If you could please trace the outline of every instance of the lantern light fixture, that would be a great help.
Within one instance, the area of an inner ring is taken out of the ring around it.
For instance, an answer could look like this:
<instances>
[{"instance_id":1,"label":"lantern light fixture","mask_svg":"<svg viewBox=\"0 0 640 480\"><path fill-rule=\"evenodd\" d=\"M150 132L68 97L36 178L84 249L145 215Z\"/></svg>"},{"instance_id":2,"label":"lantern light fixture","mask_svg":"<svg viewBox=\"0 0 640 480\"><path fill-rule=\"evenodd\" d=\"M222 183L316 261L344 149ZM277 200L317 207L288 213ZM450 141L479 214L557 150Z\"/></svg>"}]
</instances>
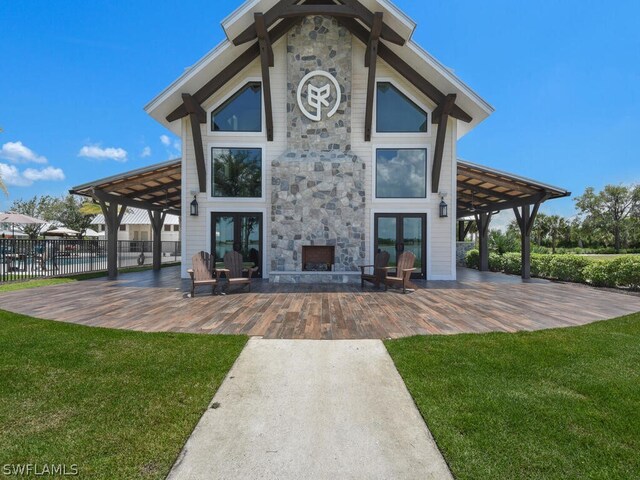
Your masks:
<instances>
[{"instance_id":1,"label":"lantern light fixture","mask_svg":"<svg viewBox=\"0 0 640 480\"><path fill-rule=\"evenodd\" d=\"M194 195L194 198L190 205L190 215L193 216L198 216L199 214L199 206L197 200L196 195Z\"/></svg>"}]
</instances>

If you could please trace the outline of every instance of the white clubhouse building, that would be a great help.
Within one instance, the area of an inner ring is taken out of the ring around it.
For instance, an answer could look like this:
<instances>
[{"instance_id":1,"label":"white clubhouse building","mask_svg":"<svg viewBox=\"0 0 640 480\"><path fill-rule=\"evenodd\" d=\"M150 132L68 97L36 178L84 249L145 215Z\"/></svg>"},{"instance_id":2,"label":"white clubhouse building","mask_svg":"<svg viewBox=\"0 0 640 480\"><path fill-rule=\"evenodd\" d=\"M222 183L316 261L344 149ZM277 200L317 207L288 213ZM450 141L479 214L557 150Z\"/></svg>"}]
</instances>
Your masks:
<instances>
[{"instance_id":1,"label":"white clubhouse building","mask_svg":"<svg viewBox=\"0 0 640 480\"><path fill-rule=\"evenodd\" d=\"M182 156L177 165L159 165L175 173L162 178L152 168L121 179L120 185L132 185L133 179L150 179L137 187L117 189L119 180L75 187L75 193L88 194L104 187L104 197L154 209L173 207L181 216L183 277L197 251L210 251L220 258L233 247L260 267L259 275L275 282L349 281L358 277L360 264L371 264L376 251L388 249L394 262L399 251L410 249L417 255L416 277L431 280L456 279L456 243L464 237L464 218L475 217L480 227L481 247L486 250L486 232L493 211L519 208L524 232L543 201L568 194L563 190L458 160L456 142L492 114L493 108L453 73L411 40L416 24L388 0L306 1L248 0L221 23L227 37L145 107L146 112L182 139ZM303 257L314 258L330 246L332 267L327 272L309 268Z\"/></svg>"}]
</instances>

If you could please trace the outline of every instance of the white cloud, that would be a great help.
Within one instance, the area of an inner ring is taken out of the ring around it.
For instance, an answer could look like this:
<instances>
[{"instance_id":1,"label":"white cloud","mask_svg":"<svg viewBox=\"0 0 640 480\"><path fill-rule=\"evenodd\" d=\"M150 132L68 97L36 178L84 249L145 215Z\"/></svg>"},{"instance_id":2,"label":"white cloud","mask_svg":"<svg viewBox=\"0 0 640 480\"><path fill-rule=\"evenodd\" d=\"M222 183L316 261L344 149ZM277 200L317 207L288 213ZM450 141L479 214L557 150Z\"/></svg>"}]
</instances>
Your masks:
<instances>
[{"instance_id":1,"label":"white cloud","mask_svg":"<svg viewBox=\"0 0 640 480\"><path fill-rule=\"evenodd\" d=\"M117 161L118 162L127 162L127 151L121 148L104 148L94 145L88 145L82 147L78 155L80 157L102 160L108 159Z\"/></svg>"},{"instance_id":2,"label":"white cloud","mask_svg":"<svg viewBox=\"0 0 640 480\"><path fill-rule=\"evenodd\" d=\"M161 135L160 138L161 143L166 147L166 151L169 158L174 158L181 155L182 150L181 140L177 139L172 140L168 135Z\"/></svg>"},{"instance_id":3,"label":"white cloud","mask_svg":"<svg viewBox=\"0 0 640 480\"><path fill-rule=\"evenodd\" d=\"M31 186L34 182L41 181L60 181L66 179L62 169L49 166L42 169L27 168L21 173L16 166L0 163L0 176L6 185L22 187Z\"/></svg>"},{"instance_id":4,"label":"white cloud","mask_svg":"<svg viewBox=\"0 0 640 480\"><path fill-rule=\"evenodd\" d=\"M150 147L149 146L145 146L140 155L141 159L142 158L150 157L152 155L152 151Z\"/></svg>"},{"instance_id":5,"label":"white cloud","mask_svg":"<svg viewBox=\"0 0 640 480\"><path fill-rule=\"evenodd\" d=\"M19 171L15 166L2 163L0 163L0 177L7 186L28 186L32 183L25 179L21 176Z\"/></svg>"},{"instance_id":6,"label":"white cloud","mask_svg":"<svg viewBox=\"0 0 640 480\"><path fill-rule=\"evenodd\" d=\"M19 164L24 163L30 163L47 164L47 159L43 156L39 156L32 150L26 146L20 141L16 142L9 142L4 144L0 150L0 158L6 159L13 163Z\"/></svg>"},{"instance_id":7,"label":"white cloud","mask_svg":"<svg viewBox=\"0 0 640 480\"><path fill-rule=\"evenodd\" d=\"M24 178L33 182L38 181L61 181L65 179L64 173L62 169L49 166L39 170L31 168L26 169L22 174Z\"/></svg>"}]
</instances>

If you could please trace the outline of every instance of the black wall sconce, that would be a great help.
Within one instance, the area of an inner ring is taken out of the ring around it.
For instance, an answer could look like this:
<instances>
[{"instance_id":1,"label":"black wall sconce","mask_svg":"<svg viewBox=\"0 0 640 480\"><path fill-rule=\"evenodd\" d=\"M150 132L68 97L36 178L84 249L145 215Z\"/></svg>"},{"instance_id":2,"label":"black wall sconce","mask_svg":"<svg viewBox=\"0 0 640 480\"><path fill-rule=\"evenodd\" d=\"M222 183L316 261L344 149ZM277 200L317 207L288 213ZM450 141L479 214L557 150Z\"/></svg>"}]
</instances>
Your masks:
<instances>
[{"instance_id":1,"label":"black wall sconce","mask_svg":"<svg viewBox=\"0 0 640 480\"><path fill-rule=\"evenodd\" d=\"M447 218L448 216L448 206L446 202L444 200L444 196L441 196L441 201L439 205L439 217L442 218Z\"/></svg>"},{"instance_id":2,"label":"black wall sconce","mask_svg":"<svg viewBox=\"0 0 640 480\"><path fill-rule=\"evenodd\" d=\"M194 198L190 205L190 215L193 216L198 216L199 214L199 206L195 195L194 194Z\"/></svg>"}]
</instances>

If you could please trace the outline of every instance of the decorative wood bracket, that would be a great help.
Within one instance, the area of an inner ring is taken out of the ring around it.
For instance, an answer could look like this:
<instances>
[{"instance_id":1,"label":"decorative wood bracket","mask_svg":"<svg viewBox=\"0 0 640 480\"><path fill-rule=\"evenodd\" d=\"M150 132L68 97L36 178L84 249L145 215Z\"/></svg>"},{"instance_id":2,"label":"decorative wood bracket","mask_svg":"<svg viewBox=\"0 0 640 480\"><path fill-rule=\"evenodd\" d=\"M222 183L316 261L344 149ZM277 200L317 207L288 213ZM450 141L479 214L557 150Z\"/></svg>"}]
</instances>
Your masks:
<instances>
[{"instance_id":1,"label":"decorative wood bracket","mask_svg":"<svg viewBox=\"0 0 640 480\"><path fill-rule=\"evenodd\" d=\"M373 106L376 84L376 76L378 49L379 41L383 25L383 12L376 12L374 16L373 25L370 36L365 55L365 66L369 68L368 75L365 121L365 142L370 142L372 136Z\"/></svg>"},{"instance_id":2,"label":"decorative wood bracket","mask_svg":"<svg viewBox=\"0 0 640 480\"><path fill-rule=\"evenodd\" d=\"M262 87L264 98L264 105L266 122L267 138L268 141L273 141L274 137L273 115L272 102L270 79L270 73L269 68L274 66L274 54L263 13L255 13L254 16L260 50L260 54L262 77Z\"/></svg>"},{"instance_id":3,"label":"decorative wood bracket","mask_svg":"<svg viewBox=\"0 0 640 480\"><path fill-rule=\"evenodd\" d=\"M369 29L373 29L374 19L374 14L360 3L358 0L342 0L343 5L329 4L310 4L296 5L296 0L285 0L279 2L264 15L266 28L271 28L280 18L294 18L317 15L323 15L356 19L362 21ZM258 34L256 25L252 25L248 27L233 40L234 45L238 46L258 38ZM398 45L404 45L405 41L400 35L387 25L384 24L381 31L381 37L385 40Z\"/></svg>"},{"instance_id":4,"label":"decorative wood bracket","mask_svg":"<svg viewBox=\"0 0 640 480\"><path fill-rule=\"evenodd\" d=\"M434 152L434 157L432 169L432 193L438 193L440 180L443 156L446 139L447 126L449 115L455 104L456 94L448 94L442 105L441 115L439 120L437 134Z\"/></svg>"},{"instance_id":5,"label":"decorative wood bracket","mask_svg":"<svg viewBox=\"0 0 640 480\"><path fill-rule=\"evenodd\" d=\"M200 123L206 123L206 115L200 104L196 102L190 94L183 93L182 98L190 120L196 163L200 192L206 192L206 171L204 151Z\"/></svg>"}]
</instances>

